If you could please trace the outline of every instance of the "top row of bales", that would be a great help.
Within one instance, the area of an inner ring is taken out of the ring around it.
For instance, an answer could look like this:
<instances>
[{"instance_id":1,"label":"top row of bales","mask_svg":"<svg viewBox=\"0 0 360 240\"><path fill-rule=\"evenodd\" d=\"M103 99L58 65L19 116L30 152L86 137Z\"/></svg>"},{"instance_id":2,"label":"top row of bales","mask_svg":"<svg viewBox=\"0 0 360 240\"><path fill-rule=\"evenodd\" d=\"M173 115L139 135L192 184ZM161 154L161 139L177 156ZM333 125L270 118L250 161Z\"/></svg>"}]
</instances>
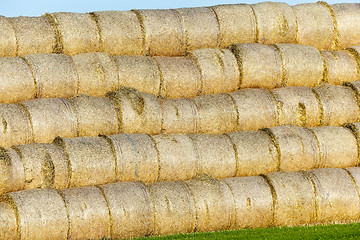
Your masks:
<instances>
[{"instance_id":1,"label":"top row of bales","mask_svg":"<svg viewBox=\"0 0 360 240\"><path fill-rule=\"evenodd\" d=\"M155 56L159 55L174 56L184 55L189 51L201 48L223 48L235 43L261 43L265 44L282 43L296 43L313 46L319 49L334 50L360 44L360 4L349 3L329 5L324 2L300 4L293 6L284 3L270 2L265 2L249 5L244 4L226 5L220 5L209 7L156 10L107 11L84 14L78 13L48 13L40 17L17 17L7 18L0 15L0 56L20 56L37 53L61 53L72 55L87 52L97 52L101 51L116 55L146 55Z\"/></svg>"}]
</instances>

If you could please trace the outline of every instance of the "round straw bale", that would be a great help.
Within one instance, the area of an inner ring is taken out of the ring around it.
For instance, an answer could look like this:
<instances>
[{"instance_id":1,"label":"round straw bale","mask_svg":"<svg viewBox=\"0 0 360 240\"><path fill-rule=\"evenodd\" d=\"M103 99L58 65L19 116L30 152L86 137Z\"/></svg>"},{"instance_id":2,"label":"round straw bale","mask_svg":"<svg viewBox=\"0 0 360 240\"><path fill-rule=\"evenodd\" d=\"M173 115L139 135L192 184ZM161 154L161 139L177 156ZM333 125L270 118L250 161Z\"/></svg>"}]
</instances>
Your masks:
<instances>
[{"instance_id":1,"label":"round straw bale","mask_svg":"<svg viewBox=\"0 0 360 240\"><path fill-rule=\"evenodd\" d=\"M154 210L149 193L143 183L137 182L122 182L100 186L103 192L107 201L110 212L111 220L111 237L115 239L131 238L150 235L154 229Z\"/></svg>"},{"instance_id":2,"label":"round straw bale","mask_svg":"<svg viewBox=\"0 0 360 240\"><path fill-rule=\"evenodd\" d=\"M273 88L281 86L282 78L282 66L281 59L279 53L275 47L266 45L253 43L238 44L232 45L229 47L236 57L240 68L241 82L240 88L258 88L262 87L267 88Z\"/></svg>"},{"instance_id":3,"label":"round straw bale","mask_svg":"<svg viewBox=\"0 0 360 240\"><path fill-rule=\"evenodd\" d=\"M358 167L350 167L345 169L349 174L354 182L355 186L355 188L356 188L358 192L360 188L360 168Z\"/></svg>"},{"instance_id":4,"label":"round straw bale","mask_svg":"<svg viewBox=\"0 0 360 240\"><path fill-rule=\"evenodd\" d=\"M254 13L250 5L242 4L227 4L225 5L218 5L211 7L214 11L217 17L219 24L220 29L219 34L220 48L225 48L232 44L237 43L241 43L256 42L256 21Z\"/></svg>"},{"instance_id":5,"label":"round straw bale","mask_svg":"<svg viewBox=\"0 0 360 240\"><path fill-rule=\"evenodd\" d=\"M312 89L307 87L301 86L296 86L292 87L284 87L271 90L272 93L277 103L279 125L290 124L300 126L305 126L310 127L319 126L321 122L321 113L322 109L315 94Z\"/></svg>"},{"instance_id":6,"label":"round straw bale","mask_svg":"<svg viewBox=\"0 0 360 240\"><path fill-rule=\"evenodd\" d=\"M69 55L73 55L85 52L99 52L100 48L100 38L99 29L95 21L90 14L75 13L67 12L58 12L49 14L54 20L56 27L59 31L61 35L60 39L63 49L63 53Z\"/></svg>"},{"instance_id":7,"label":"round straw bale","mask_svg":"<svg viewBox=\"0 0 360 240\"><path fill-rule=\"evenodd\" d=\"M101 97L105 96L107 92L114 91L119 87L118 73L116 65L109 54L104 52L102 53L85 53L76 55L72 57L79 78L78 93L97 97Z\"/></svg>"},{"instance_id":8,"label":"round straw bale","mask_svg":"<svg viewBox=\"0 0 360 240\"><path fill-rule=\"evenodd\" d=\"M316 86L323 80L324 70L324 62L322 57L319 51L315 48L311 46L307 46L295 44L275 44L274 46L279 50L282 61L283 67L283 79L282 86L305 86L312 87Z\"/></svg>"},{"instance_id":9,"label":"round straw bale","mask_svg":"<svg viewBox=\"0 0 360 240\"><path fill-rule=\"evenodd\" d=\"M336 29L338 33L337 40L337 47L340 49L351 46L358 45L360 44L360 25L358 24L360 21L360 5L355 3L337 3L339 4L334 4L330 6L334 15L337 24Z\"/></svg>"},{"instance_id":10,"label":"round straw bale","mask_svg":"<svg viewBox=\"0 0 360 240\"><path fill-rule=\"evenodd\" d=\"M17 47L15 34L14 29L11 24L10 19L0 15L0 25L1 33L2 33L0 37L0 46L2 46L0 50L0 57L12 57L16 56Z\"/></svg>"},{"instance_id":11,"label":"round straw bale","mask_svg":"<svg viewBox=\"0 0 360 240\"><path fill-rule=\"evenodd\" d=\"M12 203L17 210L18 220L19 239L32 239L36 240L49 239L67 239L68 225L67 211L63 199L55 189L32 189L23 191L8 193L8 197L12 199Z\"/></svg>"},{"instance_id":12,"label":"round straw bale","mask_svg":"<svg viewBox=\"0 0 360 240\"><path fill-rule=\"evenodd\" d=\"M52 142L57 136L64 137L76 137L76 120L72 109L69 103L66 99L60 98L52 98L50 99L35 99L26 101L21 103L27 110L29 114L34 134L34 142L38 142L43 143Z\"/></svg>"},{"instance_id":13,"label":"round straw bale","mask_svg":"<svg viewBox=\"0 0 360 240\"><path fill-rule=\"evenodd\" d=\"M235 57L230 50L226 49L196 49L198 50L190 51L189 55L197 64L200 70L201 74L201 85L200 94L211 94L231 92L237 90L240 86L240 74L238 65Z\"/></svg>"},{"instance_id":14,"label":"round straw bale","mask_svg":"<svg viewBox=\"0 0 360 240\"><path fill-rule=\"evenodd\" d=\"M226 178L233 177L236 175L237 165L237 161L234 146L231 140L228 136L224 135L197 135L190 135L196 150L197 154L197 160L198 174L206 174L211 176L215 178Z\"/></svg>"},{"instance_id":15,"label":"round straw bale","mask_svg":"<svg viewBox=\"0 0 360 240\"><path fill-rule=\"evenodd\" d=\"M36 91L34 79L31 71L24 59L17 57L0 57L0 73L1 71L0 80L0 102L5 103L18 102L34 98Z\"/></svg>"},{"instance_id":16,"label":"round straw bale","mask_svg":"<svg viewBox=\"0 0 360 240\"><path fill-rule=\"evenodd\" d=\"M289 5L285 3L275 2L264 2L251 5L255 15L257 23L257 42L265 44L278 43L291 43L295 42L297 28L296 17L292 9Z\"/></svg>"},{"instance_id":17,"label":"round straw bale","mask_svg":"<svg viewBox=\"0 0 360 240\"><path fill-rule=\"evenodd\" d=\"M347 223L353 221L358 221L359 215L360 214L359 197L355 187L354 181L346 170L338 168L323 168L321 169L316 169L309 171L310 174L316 189L317 215L317 223Z\"/></svg>"},{"instance_id":18,"label":"round straw bale","mask_svg":"<svg viewBox=\"0 0 360 240\"><path fill-rule=\"evenodd\" d=\"M117 177L115 178L119 181L131 181L154 182L158 179L159 169L158 155L156 147L154 142L149 135L143 134L119 134L117 135L106 136L111 145L116 156L116 171Z\"/></svg>"},{"instance_id":19,"label":"round straw bale","mask_svg":"<svg viewBox=\"0 0 360 240\"><path fill-rule=\"evenodd\" d=\"M108 98L95 97L91 97L86 95L81 95L71 99L69 101L74 111L77 121L77 126L78 136L94 136L103 135L114 134L118 133L119 129L119 124L116 110L111 102Z\"/></svg>"},{"instance_id":20,"label":"round straw bale","mask_svg":"<svg viewBox=\"0 0 360 240\"><path fill-rule=\"evenodd\" d=\"M263 89L243 89L229 94L234 100L236 105L237 111L239 115L237 122L237 130L257 130L261 128L268 127L272 127L277 125L277 114L276 103L270 91Z\"/></svg>"},{"instance_id":21,"label":"round straw bale","mask_svg":"<svg viewBox=\"0 0 360 240\"><path fill-rule=\"evenodd\" d=\"M162 133L168 134L171 133L192 133L196 132L197 128L197 118L198 113L195 104L190 100L185 98L183 99L160 99L160 103L162 115Z\"/></svg>"},{"instance_id":22,"label":"round straw bale","mask_svg":"<svg viewBox=\"0 0 360 240\"><path fill-rule=\"evenodd\" d=\"M150 57L144 56L130 56L125 55L121 56L112 56L117 66L118 70L119 82L119 86L126 87L134 88L140 91L156 95L157 97L160 93L160 88L161 76L156 60Z\"/></svg>"},{"instance_id":23,"label":"round straw bale","mask_svg":"<svg viewBox=\"0 0 360 240\"><path fill-rule=\"evenodd\" d=\"M144 51L142 30L137 16L135 12L131 11L100 11L92 13L95 17L100 30L100 34L101 38L100 40L101 50L108 53L112 55L144 55Z\"/></svg>"},{"instance_id":24,"label":"round straw bale","mask_svg":"<svg viewBox=\"0 0 360 240\"><path fill-rule=\"evenodd\" d=\"M82 137L80 138L56 138L55 143L62 147L67 156L70 168L69 171L70 187L78 187L103 184L113 182L116 180L116 169L114 156L111 148L106 139L99 137Z\"/></svg>"},{"instance_id":25,"label":"round straw bale","mask_svg":"<svg viewBox=\"0 0 360 240\"><path fill-rule=\"evenodd\" d=\"M241 131L227 134L230 138L234 146L236 155L237 163L236 176L247 176L258 175L276 171L278 167L278 153L276 147L271 139L268 134L263 131Z\"/></svg>"},{"instance_id":26,"label":"round straw bale","mask_svg":"<svg viewBox=\"0 0 360 240\"><path fill-rule=\"evenodd\" d=\"M17 55L22 56L29 54L42 53L50 53L54 51L56 43L55 33L50 24L45 17L24 17L16 17L8 18L12 25L14 29L16 38L17 50Z\"/></svg>"},{"instance_id":27,"label":"round straw bale","mask_svg":"<svg viewBox=\"0 0 360 240\"><path fill-rule=\"evenodd\" d=\"M196 224L194 200L188 188L184 182L178 181L174 181L172 182L167 182L155 183L147 185L154 207L155 219L155 226L153 235L166 235L178 233L185 233L194 232Z\"/></svg>"},{"instance_id":28,"label":"round straw bale","mask_svg":"<svg viewBox=\"0 0 360 240\"><path fill-rule=\"evenodd\" d=\"M145 54L152 56L175 56L184 55L186 50L185 37L185 33L182 20L178 13L174 10L170 9L151 9L147 10L134 10L139 18L141 26L144 32Z\"/></svg>"},{"instance_id":29,"label":"round straw bale","mask_svg":"<svg viewBox=\"0 0 360 240\"><path fill-rule=\"evenodd\" d=\"M206 175L200 175L199 177L186 181L185 183L189 188L194 200L196 216L196 232L225 230L230 228L234 224L235 218L235 208L234 197L229 187L225 181L216 179Z\"/></svg>"},{"instance_id":30,"label":"round straw bale","mask_svg":"<svg viewBox=\"0 0 360 240\"><path fill-rule=\"evenodd\" d=\"M22 163L20 155L14 150L10 148L8 149L0 148L0 195L9 192L16 191L24 189L25 183L25 178L24 167Z\"/></svg>"},{"instance_id":31,"label":"round straw bale","mask_svg":"<svg viewBox=\"0 0 360 240\"><path fill-rule=\"evenodd\" d=\"M18 231L16 217L15 209L10 205L12 204L5 202L3 199L1 203L0 201L0 237L1 239L14 240L18 239L17 236Z\"/></svg>"},{"instance_id":32,"label":"round straw bale","mask_svg":"<svg viewBox=\"0 0 360 240\"><path fill-rule=\"evenodd\" d=\"M164 98L178 98L193 97L199 94L202 85L200 69L197 66L193 58L185 57L165 57L155 57L160 69L161 73L162 79L159 95Z\"/></svg>"},{"instance_id":33,"label":"round straw bale","mask_svg":"<svg viewBox=\"0 0 360 240\"><path fill-rule=\"evenodd\" d=\"M63 190L62 193L67 208L69 219L69 232L68 239L97 239L110 238L110 218L108 206L101 190L97 187L92 186L90 187L76 188Z\"/></svg>"},{"instance_id":34,"label":"round straw bale","mask_svg":"<svg viewBox=\"0 0 360 240\"><path fill-rule=\"evenodd\" d=\"M33 130L32 130L30 117L28 112L22 105L18 104L0 104L0 115L1 119L0 126L0 146L5 147L9 147L13 145L19 144L23 144L33 142Z\"/></svg>"},{"instance_id":35,"label":"round straw bale","mask_svg":"<svg viewBox=\"0 0 360 240\"><path fill-rule=\"evenodd\" d=\"M311 129L318 141L320 150L320 162L319 167L332 168L338 168L351 167L355 166L358 162L358 148L357 141L354 135L350 129L345 128L341 127L327 126L321 126L323 127L311 128Z\"/></svg>"},{"instance_id":36,"label":"round straw bale","mask_svg":"<svg viewBox=\"0 0 360 240\"><path fill-rule=\"evenodd\" d=\"M212 95L208 95L198 96L191 99L194 103L197 109L198 114L197 119L197 133L220 134L222 133L235 131L237 128L237 124L238 114L233 99L230 95L226 94L216 94Z\"/></svg>"},{"instance_id":37,"label":"round straw bale","mask_svg":"<svg viewBox=\"0 0 360 240\"><path fill-rule=\"evenodd\" d=\"M114 105L118 115L120 126L120 132L129 133L139 133L156 134L160 133L161 129L161 120L162 122L161 110L159 101L156 96L146 93L140 92L135 89L122 87L117 91L108 93L107 95Z\"/></svg>"},{"instance_id":38,"label":"round straw bale","mask_svg":"<svg viewBox=\"0 0 360 240\"><path fill-rule=\"evenodd\" d=\"M187 180L195 176L197 172L197 153L193 143L190 137L182 134L176 135L156 135L151 137L154 141L159 155L159 173L157 181Z\"/></svg>"},{"instance_id":39,"label":"round straw bale","mask_svg":"<svg viewBox=\"0 0 360 240\"><path fill-rule=\"evenodd\" d=\"M25 60L29 65L32 71L35 80L36 92L36 97L40 98L73 97L78 93L78 77L72 60L69 56L62 54L36 54L32 55L28 55L24 57Z\"/></svg>"},{"instance_id":40,"label":"round straw bale","mask_svg":"<svg viewBox=\"0 0 360 240\"><path fill-rule=\"evenodd\" d=\"M272 226L273 222L273 199L271 191L269 186L263 177L257 176L252 176L248 177L244 177L230 178L224 180L228 186L229 186L234 197L235 205L235 223L232 227L232 229L254 228L267 227Z\"/></svg>"},{"instance_id":41,"label":"round straw bale","mask_svg":"<svg viewBox=\"0 0 360 240\"><path fill-rule=\"evenodd\" d=\"M174 9L180 16L182 20L185 33L186 42L186 51L190 51L195 49L208 48L214 48L219 47L219 25L216 14L211 8L207 7L198 7L194 8L186 8Z\"/></svg>"},{"instance_id":42,"label":"round straw bale","mask_svg":"<svg viewBox=\"0 0 360 240\"><path fill-rule=\"evenodd\" d=\"M305 45L309 45L321 50L324 49L332 49L335 45L335 28L333 18L329 9L325 4L320 2L316 3L307 3L291 6L296 16L297 22L297 29L298 27L296 38L297 43Z\"/></svg>"},{"instance_id":43,"label":"round straw bale","mask_svg":"<svg viewBox=\"0 0 360 240\"><path fill-rule=\"evenodd\" d=\"M351 88L346 86L342 86L326 85L325 84L314 88L313 89L316 94L318 99L322 106L323 110L321 120L322 125L339 126L345 123L354 122L358 122L360 113L359 107L355 93Z\"/></svg>"}]
</instances>

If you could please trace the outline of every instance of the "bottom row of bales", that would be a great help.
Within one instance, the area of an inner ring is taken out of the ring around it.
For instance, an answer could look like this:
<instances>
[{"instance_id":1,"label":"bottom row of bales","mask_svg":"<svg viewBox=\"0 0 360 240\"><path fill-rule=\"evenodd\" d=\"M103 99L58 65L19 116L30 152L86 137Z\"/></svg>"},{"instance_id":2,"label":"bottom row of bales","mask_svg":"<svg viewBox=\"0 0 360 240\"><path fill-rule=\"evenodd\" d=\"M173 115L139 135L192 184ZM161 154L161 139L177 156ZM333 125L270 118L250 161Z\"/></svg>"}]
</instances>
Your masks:
<instances>
[{"instance_id":1,"label":"bottom row of bales","mask_svg":"<svg viewBox=\"0 0 360 240\"><path fill-rule=\"evenodd\" d=\"M124 182L105 185L62 190L42 189L24 190L3 195L0 202L0 239L74 239L127 238L131 237L234 229L251 228L357 222L360 218L360 168L324 168L307 171L289 172L276 172L261 176L241 177L218 180L205 175L186 181L161 182L149 184L138 182Z\"/></svg>"}]
</instances>

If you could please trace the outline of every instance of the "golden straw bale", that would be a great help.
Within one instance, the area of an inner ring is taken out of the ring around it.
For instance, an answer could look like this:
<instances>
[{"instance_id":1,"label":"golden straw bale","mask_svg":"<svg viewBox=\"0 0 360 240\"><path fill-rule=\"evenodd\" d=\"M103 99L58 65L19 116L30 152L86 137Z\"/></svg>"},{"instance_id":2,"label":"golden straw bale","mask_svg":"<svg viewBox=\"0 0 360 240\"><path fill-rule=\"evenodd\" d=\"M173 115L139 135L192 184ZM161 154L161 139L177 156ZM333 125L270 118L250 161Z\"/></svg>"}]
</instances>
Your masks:
<instances>
[{"instance_id":1,"label":"golden straw bale","mask_svg":"<svg viewBox=\"0 0 360 240\"><path fill-rule=\"evenodd\" d=\"M346 170L338 168L323 168L321 169L316 169L309 171L311 177L315 186L316 191L317 211L317 216L316 223L346 223L356 221L358 221L360 213L359 197L355 187L355 184L353 179Z\"/></svg>"},{"instance_id":2,"label":"golden straw bale","mask_svg":"<svg viewBox=\"0 0 360 240\"><path fill-rule=\"evenodd\" d=\"M78 91L79 94L85 94L96 97L101 97L105 96L107 92L114 91L118 89L119 83L117 67L115 63L109 54L104 52L102 53L85 53L72 56L72 59L75 65L79 80Z\"/></svg>"},{"instance_id":3,"label":"golden straw bale","mask_svg":"<svg viewBox=\"0 0 360 240\"><path fill-rule=\"evenodd\" d=\"M219 135L197 135L190 135L190 139L191 138L195 147L195 151L197 152L197 158L198 174L205 174L210 175L215 178L219 178L221 179L235 176L237 168L237 161L233 144L229 137L223 134Z\"/></svg>"},{"instance_id":4,"label":"golden straw bale","mask_svg":"<svg viewBox=\"0 0 360 240\"><path fill-rule=\"evenodd\" d=\"M101 188L107 201L111 217L110 222L111 226L111 237L115 239L131 238L150 235L154 229L154 210L149 193L143 183L137 182L122 182L120 183L109 184L101 186Z\"/></svg>"},{"instance_id":5,"label":"golden straw bale","mask_svg":"<svg viewBox=\"0 0 360 240\"><path fill-rule=\"evenodd\" d=\"M0 195L9 192L16 191L24 189L25 183L26 178L25 177L24 167L19 154L13 149L8 149L0 148Z\"/></svg>"},{"instance_id":6,"label":"golden straw bale","mask_svg":"<svg viewBox=\"0 0 360 240\"><path fill-rule=\"evenodd\" d=\"M150 57L144 56L130 56L125 55L121 56L112 56L118 68L119 86L125 87L129 87L134 88L140 91L156 95L157 97L160 93L161 75L156 60Z\"/></svg>"},{"instance_id":7,"label":"golden straw bale","mask_svg":"<svg viewBox=\"0 0 360 240\"><path fill-rule=\"evenodd\" d=\"M29 54L42 53L50 53L55 50L56 42L55 33L50 24L45 17L16 17L8 18L12 25L14 29L16 38L17 51L17 55L22 56Z\"/></svg>"},{"instance_id":8,"label":"golden straw bale","mask_svg":"<svg viewBox=\"0 0 360 240\"><path fill-rule=\"evenodd\" d=\"M101 11L92 13L96 20L100 30L100 34L101 38L100 41L101 50L108 53L112 55L144 55L144 51L142 31L138 17L134 11Z\"/></svg>"},{"instance_id":9,"label":"golden straw bale","mask_svg":"<svg viewBox=\"0 0 360 240\"><path fill-rule=\"evenodd\" d=\"M235 205L233 196L231 190L225 181L216 179L206 175L201 175L196 178L186 181L185 183L189 188L194 200L196 216L196 231L200 232L207 231L213 231L230 229L235 221Z\"/></svg>"},{"instance_id":10,"label":"golden straw bale","mask_svg":"<svg viewBox=\"0 0 360 240\"><path fill-rule=\"evenodd\" d=\"M237 130L257 130L261 128L268 127L272 127L278 125L277 121L277 112L276 103L270 91L263 89L241 89L241 90L228 94L234 99L239 116L237 122Z\"/></svg>"},{"instance_id":11,"label":"golden straw bale","mask_svg":"<svg viewBox=\"0 0 360 240\"><path fill-rule=\"evenodd\" d=\"M175 56L184 55L186 48L185 37L185 33L182 20L178 13L174 10L170 9L150 9L146 10L134 10L140 20L141 27L144 32L145 54L152 56Z\"/></svg>"},{"instance_id":12,"label":"golden straw bale","mask_svg":"<svg viewBox=\"0 0 360 240\"><path fill-rule=\"evenodd\" d=\"M153 182L157 181L159 172L159 166L158 153L156 148L155 143L149 135L143 134L121 134L115 135L106 136L106 138L110 143L116 157L116 181L132 181Z\"/></svg>"},{"instance_id":13,"label":"golden straw bale","mask_svg":"<svg viewBox=\"0 0 360 240\"><path fill-rule=\"evenodd\" d=\"M36 97L40 98L73 97L78 93L78 77L72 60L69 56L62 54L35 54L25 56L24 58L29 65L35 79L36 93Z\"/></svg>"},{"instance_id":14,"label":"golden straw bale","mask_svg":"<svg viewBox=\"0 0 360 240\"><path fill-rule=\"evenodd\" d=\"M187 180L195 176L197 172L197 163L198 165L197 153L191 138L187 135L180 134L176 135L165 135L156 135L152 137L156 145L157 150L159 155L158 157L159 165L159 173L157 181Z\"/></svg>"},{"instance_id":15,"label":"golden straw bale","mask_svg":"<svg viewBox=\"0 0 360 240\"><path fill-rule=\"evenodd\" d=\"M321 2L315 3L307 3L291 6L296 16L298 29L296 39L298 44L309 45L321 50L324 49L332 49L335 45L335 28L332 15L327 5Z\"/></svg>"},{"instance_id":16,"label":"golden straw bale","mask_svg":"<svg viewBox=\"0 0 360 240\"><path fill-rule=\"evenodd\" d=\"M214 94L218 93L231 92L237 90L240 86L240 74L238 65L235 57L230 50L226 49L197 49L189 52L189 56L198 64L201 74L201 85L200 94Z\"/></svg>"},{"instance_id":17,"label":"golden straw bale","mask_svg":"<svg viewBox=\"0 0 360 240\"><path fill-rule=\"evenodd\" d=\"M303 171L296 172L275 172L266 175L276 194L276 199L274 209L274 218L276 226L291 226L306 225L310 223L314 223L314 219L316 219L316 198L314 186L307 172Z\"/></svg>"},{"instance_id":18,"label":"golden straw bale","mask_svg":"<svg viewBox=\"0 0 360 240\"><path fill-rule=\"evenodd\" d=\"M240 68L241 78L241 88L258 88L262 87L267 88L271 88L280 87L282 82L282 64L281 60L280 55L277 49L272 46L254 43L246 43L242 44L238 44L232 45L229 47L236 57Z\"/></svg>"},{"instance_id":19,"label":"golden straw bale","mask_svg":"<svg viewBox=\"0 0 360 240\"><path fill-rule=\"evenodd\" d=\"M159 93L155 93L164 98L176 98L193 97L199 94L201 90L202 81L201 78L201 73L194 59L187 57L168 57L160 56L155 58L159 66L161 72L162 80Z\"/></svg>"},{"instance_id":20,"label":"golden straw bale","mask_svg":"<svg viewBox=\"0 0 360 240\"><path fill-rule=\"evenodd\" d=\"M16 41L15 32L10 20L10 19L0 15L0 27L1 31L0 42L0 46L2 46L0 50L0 57L12 57L16 56L17 49L17 45Z\"/></svg>"},{"instance_id":21,"label":"golden straw bale","mask_svg":"<svg viewBox=\"0 0 360 240\"><path fill-rule=\"evenodd\" d=\"M64 138L58 138L55 139L55 143L61 147L66 154L69 165L69 180L70 182L69 187L78 187L102 184L116 181L115 159L111 148L106 139L99 137Z\"/></svg>"},{"instance_id":22,"label":"golden straw bale","mask_svg":"<svg viewBox=\"0 0 360 240\"><path fill-rule=\"evenodd\" d=\"M186 8L174 9L180 16L183 23L185 34L186 51L190 51L195 49L208 48L214 48L219 47L219 23L217 17L215 13L211 8L207 7L198 7L194 8Z\"/></svg>"},{"instance_id":23,"label":"golden straw bale","mask_svg":"<svg viewBox=\"0 0 360 240\"><path fill-rule=\"evenodd\" d=\"M0 201L0 237L1 239L14 240L18 240L17 236L18 230L16 218L16 210L12 207L10 203L5 202L3 198L1 203Z\"/></svg>"},{"instance_id":24,"label":"golden straw bale","mask_svg":"<svg viewBox=\"0 0 360 240\"><path fill-rule=\"evenodd\" d=\"M255 15L257 23L257 42L266 44L277 43L290 43L295 42L297 27L296 17L292 9L289 5L285 3L275 2L264 2L251 5Z\"/></svg>"},{"instance_id":25,"label":"golden straw bale","mask_svg":"<svg viewBox=\"0 0 360 240\"><path fill-rule=\"evenodd\" d=\"M244 4L227 4L225 5L217 5L211 7L216 14L217 18L219 22L220 29L219 34L220 48L225 48L232 44L237 43L241 43L256 42L256 19L253 11L250 5Z\"/></svg>"},{"instance_id":26,"label":"golden straw bale","mask_svg":"<svg viewBox=\"0 0 360 240\"><path fill-rule=\"evenodd\" d=\"M359 166L360 162L360 123L347 123L342 126L348 128L352 132L355 137L357 142L358 154L358 160L356 164L356 166Z\"/></svg>"},{"instance_id":27,"label":"golden straw bale","mask_svg":"<svg viewBox=\"0 0 360 240\"><path fill-rule=\"evenodd\" d=\"M31 71L24 59L17 57L0 57L0 73L1 71L0 80L0 102L5 103L18 102L34 98L36 93L36 89L34 79Z\"/></svg>"},{"instance_id":28,"label":"golden straw bale","mask_svg":"<svg viewBox=\"0 0 360 240\"><path fill-rule=\"evenodd\" d=\"M149 184L147 187L154 205L155 219L154 218L155 226L153 235L165 235L179 233L188 233L194 231L196 224L194 200L188 188L183 181L174 181L172 182L165 182Z\"/></svg>"},{"instance_id":29,"label":"golden straw bale","mask_svg":"<svg viewBox=\"0 0 360 240\"><path fill-rule=\"evenodd\" d=\"M263 177L257 176L252 176L248 177L244 177L230 178L224 180L231 190L234 197L235 203L235 223L231 229L249 228L253 228L268 227L273 225L273 199L270 187L269 186Z\"/></svg>"},{"instance_id":30,"label":"golden straw bale","mask_svg":"<svg viewBox=\"0 0 360 240\"><path fill-rule=\"evenodd\" d=\"M96 187L92 186L90 187L76 188L63 190L62 193L67 208L69 219L69 232L68 239L95 239L110 238L110 217L107 204L101 190Z\"/></svg>"}]
</instances>

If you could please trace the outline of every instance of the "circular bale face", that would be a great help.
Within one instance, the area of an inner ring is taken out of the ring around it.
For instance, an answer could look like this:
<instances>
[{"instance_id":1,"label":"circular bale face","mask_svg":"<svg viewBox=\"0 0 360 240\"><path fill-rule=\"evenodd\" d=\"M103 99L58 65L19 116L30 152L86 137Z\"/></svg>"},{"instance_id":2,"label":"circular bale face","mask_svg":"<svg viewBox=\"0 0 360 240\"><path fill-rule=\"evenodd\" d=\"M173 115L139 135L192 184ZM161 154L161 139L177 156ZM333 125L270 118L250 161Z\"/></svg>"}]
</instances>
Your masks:
<instances>
[{"instance_id":1,"label":"circular bale face","mask_svg":"<svg viewBox=\"0 0 360 240\"><path fill-rule=\"evenodd\" d=\"M0 28L2 33L0 39L0 45L3 46L0 51L0 57L12 57L16 56L17 52L17 47L15 33L14 29L9 18L2 16L0 16Z\"/></svg>"},{"instance_id":2,"label":"circular bale face","mask_svg":"<svg viewBox=\"0 0 360 240\"><path fill-rule=\"evenodd\" d=\"M0 148L0 194L16 191L23 190L25 186L25 181L26 179L24 167L20 155L16 151L12 149L8 149Z\"/></svg>"},{"instance_id":3,"label":"circular bale face","mask_svg":"<svg viewBox=\"0 0 360 240\"><path fill-rule=\"evenodd\" d=\"M16 217L16 211L11 204L12 203L6 202L5 197L5 199L1 199L0 206L0 237L1 239L14 240L18 239L17 237L18 231Z\"/></svg>"}]
</instances>

